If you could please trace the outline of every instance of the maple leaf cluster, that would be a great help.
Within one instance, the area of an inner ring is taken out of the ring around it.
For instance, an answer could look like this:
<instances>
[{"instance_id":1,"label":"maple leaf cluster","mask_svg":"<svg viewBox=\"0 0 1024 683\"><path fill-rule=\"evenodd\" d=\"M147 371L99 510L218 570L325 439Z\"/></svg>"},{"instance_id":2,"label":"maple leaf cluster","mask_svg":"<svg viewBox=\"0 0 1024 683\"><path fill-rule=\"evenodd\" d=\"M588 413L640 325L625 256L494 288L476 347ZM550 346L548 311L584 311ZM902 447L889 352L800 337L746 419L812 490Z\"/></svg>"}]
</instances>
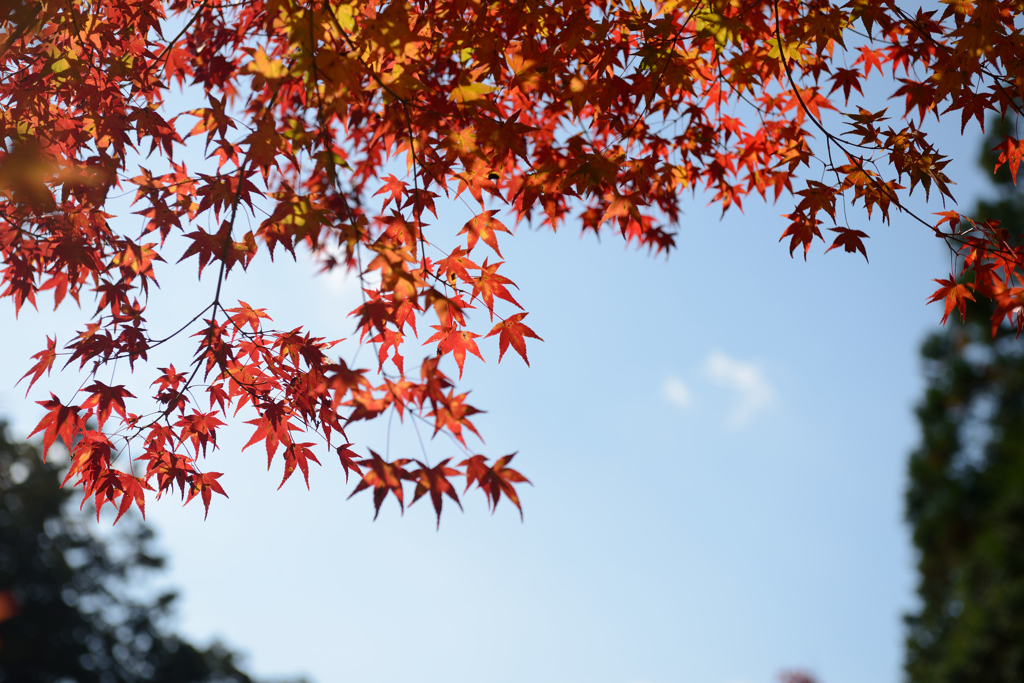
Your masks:
<instances>
[{"instance_id":1,"label":"maple leaf cluster","mask_svg":"<svg viewBox=\"0 0 1024 683\"><path fill-rule=\"evenodd\" d=\"M102 505L144 510L147 491L201 499L207 510L222 474L202 470L227 422L251 415L249 447L263 444L270 465L280 453L286 480L332 450L359 479L353 493L372 489L376 510L390 493L404 508L404 486L430 498L439 516L444 495L460 505L452 477L482 490L493 508L503 495L519 506L515 485L527 481L502 458L490 461L465 444L477 410L440 366L451 355L462 378L467 357L485 358L480 343L496 343L499 361L510 347L527 363L527 339L538 339L513 291L499 245L526 221L555 230L572 220L585 232L610 233L655 253L669 253L686 193L702 191L726 211L753 196L794 199L781 239L806 254L826 224L835 235L829 248L867 255L860 227L837 224L838 207L862 205L867 217L904 212L948 242L963 266L932 298L945 301L947 315L978 295L999 303L993 326L1008 318L1024 327L1024 252L998 228L947 211L936 223L913 214L905 200L917 188L951 198L948 161L921 128L925 115L959 116L963 127L1015 111L1024 93L1024 53L1015 1L948 0L940 10L908 12L892 0L668 0L655 5L623 0L80 0L33 1L1 10L0 69L0 241L2 292L19 310L49 290L56 303L96 304L96 312L62 348L51 338L26 376L30 389L58 363L89 376L75 396L39 401L47 413L37 427L47 449L59 438L73 450L69 478ZM221 284L234 268L300 251L361 277L364 299L350 315L360 343L374 346L377 368L361 368L328 353L336 345L304 329L275 330L265 309L221 300ZM177 246L180 263L216 273L215 292L179 329L196 344L192 363L152 369L147 354L160 344L146 324L149 289ZM423 421L456 443L463 456L439 462L355 454L345 432L351 424L387 414ZM856 105L869 82L905 103L900 122ZM430 223L440 197L468 205L474 215L456 232ZM97 373L125 367L151 376L152 395L139 397ZM130 235L111 212L112 199L127 188L143 227ZM209 167L191 172L179 158L182 148L202 144ZM414 368L404 358L425 320L427 357ZM1008 137L999 157L1016 176L1024 146ZM176 113L171 89L181 88L203 105ZM405 160L405 176L394 176L392 160ZM470 314L479 308L488 314L483 328Z\"/></svg>"}]
</instances>

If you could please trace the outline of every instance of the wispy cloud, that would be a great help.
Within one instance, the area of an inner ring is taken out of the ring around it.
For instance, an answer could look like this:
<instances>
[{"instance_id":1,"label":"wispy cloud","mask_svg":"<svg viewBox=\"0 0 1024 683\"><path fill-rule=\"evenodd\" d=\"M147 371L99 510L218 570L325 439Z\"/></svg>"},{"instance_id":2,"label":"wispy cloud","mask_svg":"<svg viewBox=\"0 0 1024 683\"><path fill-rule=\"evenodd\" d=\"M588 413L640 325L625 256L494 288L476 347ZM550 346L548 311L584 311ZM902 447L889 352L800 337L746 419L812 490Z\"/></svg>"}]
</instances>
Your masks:
<instances>
[{"instance_id":1,"label":"wispy cloud","mask_svg":"<svg viewBox=\"0 0 1024 683\"><path fill-rule=\"evenodd\" d=\"M727 418L727 425L734 428L744 427L755 414L771 405L775 398L775 392L759 367L753 364L735 359L720 351L715 351L710 354L705 364L705 371L714 382L731 389L738 395L733 409Z\"/></svg>"},{"instance_id":2,"label":"wispy cloud","mask_svg":"<svg viewBox=\"0 0 1024 683\"><path fill-rule=\"evenodd\" d=\"M672 404L680 408L687 408L693 403L693 396L690 390L681 380L674 376L670 376L665 382L663 386L663 396Z\"/></svg>"},{"instance_id":3,"label":"wispy cloud","mask_svg":"<svg viewBox=\"0 0 1024 683\"><path fill-rule=\"evenodd\" d=\"M325 290L328 295L335 297L344 296L358 295L359 289L359 279L357 274L349 271L343 266L339 266L329 271L318 274L318 281ZM321 264L316 263L318 271Z\"/></svg>"}]
</instances>

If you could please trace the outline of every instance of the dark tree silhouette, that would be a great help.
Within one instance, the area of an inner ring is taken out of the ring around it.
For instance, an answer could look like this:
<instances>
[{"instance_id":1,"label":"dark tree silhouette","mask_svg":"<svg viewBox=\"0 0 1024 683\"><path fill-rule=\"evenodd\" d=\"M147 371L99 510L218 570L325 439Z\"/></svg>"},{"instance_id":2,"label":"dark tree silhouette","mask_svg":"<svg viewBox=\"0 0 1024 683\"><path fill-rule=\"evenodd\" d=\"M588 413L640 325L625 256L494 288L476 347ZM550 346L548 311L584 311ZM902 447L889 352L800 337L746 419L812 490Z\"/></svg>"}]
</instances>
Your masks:
<instances>
[{"instance_id":1,"label":"dark tree silhouette","mask_svg":"<svg viewBox=\"0 0 1024 683\"><path fill-rule=\"evenodd\" d=\"M87 514L79 512L70 488L61 489L58 468L42 461L35 446L12 442L0 422L0 681L15 683L131 683L144 681L162 683L253 683L253 679L238 669L233 652L220 645L202 649L168 633L164 625L175 594L169 593L153 598L133 597L132 583L162 568L165 560L153 551L153 531L127 516L116 525L109 539L95 536Z\"/></svg>"},{"instance_id":2,"label":"dark tree silhouette","mask_svg":"<svg viewBox=\"0 0 1024 683\"><path fill-rule=\"evenodd\" d=\"M908 626L906 672L910 683L1006 683L1024 681L1024 346L1015 337L1016 331L1002 326L993 339L990 317L994 308L987 302L969 306L965 322L955 313L944 330L929 337L922 348L928 387L917 411L922 433L921 446L911 455L907 511L919 557L919 608L906 618ZM998 219L1019 241L1024 230L1024 194L1015 187L1005 166L997 175L994 199L980 203L977 213L980 219ZM1008 122L992 126L981 161L990 173L997 157L988 150L1001 142L1010 128Z\"/></svg>"}]
</instances>

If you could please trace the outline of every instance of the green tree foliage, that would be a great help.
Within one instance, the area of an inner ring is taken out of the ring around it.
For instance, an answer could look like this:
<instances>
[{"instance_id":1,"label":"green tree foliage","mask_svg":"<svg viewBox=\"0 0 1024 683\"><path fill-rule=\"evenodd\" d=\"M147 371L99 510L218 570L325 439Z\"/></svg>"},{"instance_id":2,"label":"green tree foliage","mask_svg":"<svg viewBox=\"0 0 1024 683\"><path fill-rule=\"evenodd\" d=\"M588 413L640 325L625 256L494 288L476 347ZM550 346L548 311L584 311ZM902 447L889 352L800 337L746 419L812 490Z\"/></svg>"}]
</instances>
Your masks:
<instances>
[{"instance_id":1,"label":"green tree foliage","mask_svg":"<svg viewBox=\"0 0 1024 683\"><path fill-rule=\"evenodd\" d=\"M169 593L153 598L132 597L132 583L162 568L165 560L153 552L153 532L125 516L108 539L97 538L90 530L88 519L69 498L79 498L60 486L61 477L55 465L42 462L37 449L28 444L11 442L0 422L0 648L0 681L15 683L131 683L144 681L166 683L250 683L254 680L237 668L234 654L218 644L203 650L162 629L175 594Z\"/></svg>"},{"instance_id":2,"label":"green tree foliage","mask_svg":"<svg viewBox=\"0 0 1024 683\"><path fill-rule=\"evenodd\" d=\"M965 321L955 313L944 330L930 336L922 347L928 389L917 411L923 442L911 456L907 511L919 557L919 608L908 617L906 676L912 683L1005 683L1024 681L1024 349L1014 330L1002 325L993 337L991 325L992 303L986 302L968 306ZM997 219L1019 242L1024 231L1024 192L1018 191L1004 166L996 176L995 197L978 205L978 219ZM990 132L981 161L990 173L996 158L989 150L1014 131L1005 121Z\"/></svg>"}]
</instances>

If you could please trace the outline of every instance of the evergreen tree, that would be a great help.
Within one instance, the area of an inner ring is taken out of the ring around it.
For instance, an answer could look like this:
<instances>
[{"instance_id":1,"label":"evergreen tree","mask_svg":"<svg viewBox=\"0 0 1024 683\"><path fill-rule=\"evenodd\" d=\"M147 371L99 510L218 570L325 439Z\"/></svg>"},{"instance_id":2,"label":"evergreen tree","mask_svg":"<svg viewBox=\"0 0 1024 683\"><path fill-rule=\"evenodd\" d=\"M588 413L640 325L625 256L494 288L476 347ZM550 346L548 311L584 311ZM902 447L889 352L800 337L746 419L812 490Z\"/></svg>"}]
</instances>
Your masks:
<instances>
[{"instance_id":1,"label":"evergreen tree","mask_svg":"<svg viewBox=\"0 0 1024 683\"><path fill-rule=\"evenodd\" d=\"M969 306L965 323L954 311L945 329L930 336L922 347L928 389L917 410L922 433L921 446L911 455L907 511L919 557L919 608L906 618L908 626L906 672L911 683L1018 683L1024 680L1024 342L1006 325L993 338L990 319L993 307L987 303ZM1005 166L997 173L994 199L981 202L974 215L981 219L997 219L1019 239L1024 232L1024 192L1017 190ZM996 157L988 150L1001 142L1011 125L1005 122L992 126L981 161L990 173Z\"/></svg>"},{"instance_id":2,"label":"evergreen tree","mask_svg":"<svg viewBox=\"0 0 1024 683\"><path fill-rule=\"evenodd\" d=\"M35 446L9 441L4 424L0 423L0 681L15 683L131 683L144 681L162 683L250 683L254 680L237 668L234 654L218 644L204 650L166 632L162 626L175 596L169 593L153 598L132 597L132 582L163 567L164 559L153 552L153 532L127 515L119 522L109 540L97 538L92 531L96 524L75 506L70 488L61 489L58 469L50 463L43 463Z\"/></svg>"}]
</instances>

